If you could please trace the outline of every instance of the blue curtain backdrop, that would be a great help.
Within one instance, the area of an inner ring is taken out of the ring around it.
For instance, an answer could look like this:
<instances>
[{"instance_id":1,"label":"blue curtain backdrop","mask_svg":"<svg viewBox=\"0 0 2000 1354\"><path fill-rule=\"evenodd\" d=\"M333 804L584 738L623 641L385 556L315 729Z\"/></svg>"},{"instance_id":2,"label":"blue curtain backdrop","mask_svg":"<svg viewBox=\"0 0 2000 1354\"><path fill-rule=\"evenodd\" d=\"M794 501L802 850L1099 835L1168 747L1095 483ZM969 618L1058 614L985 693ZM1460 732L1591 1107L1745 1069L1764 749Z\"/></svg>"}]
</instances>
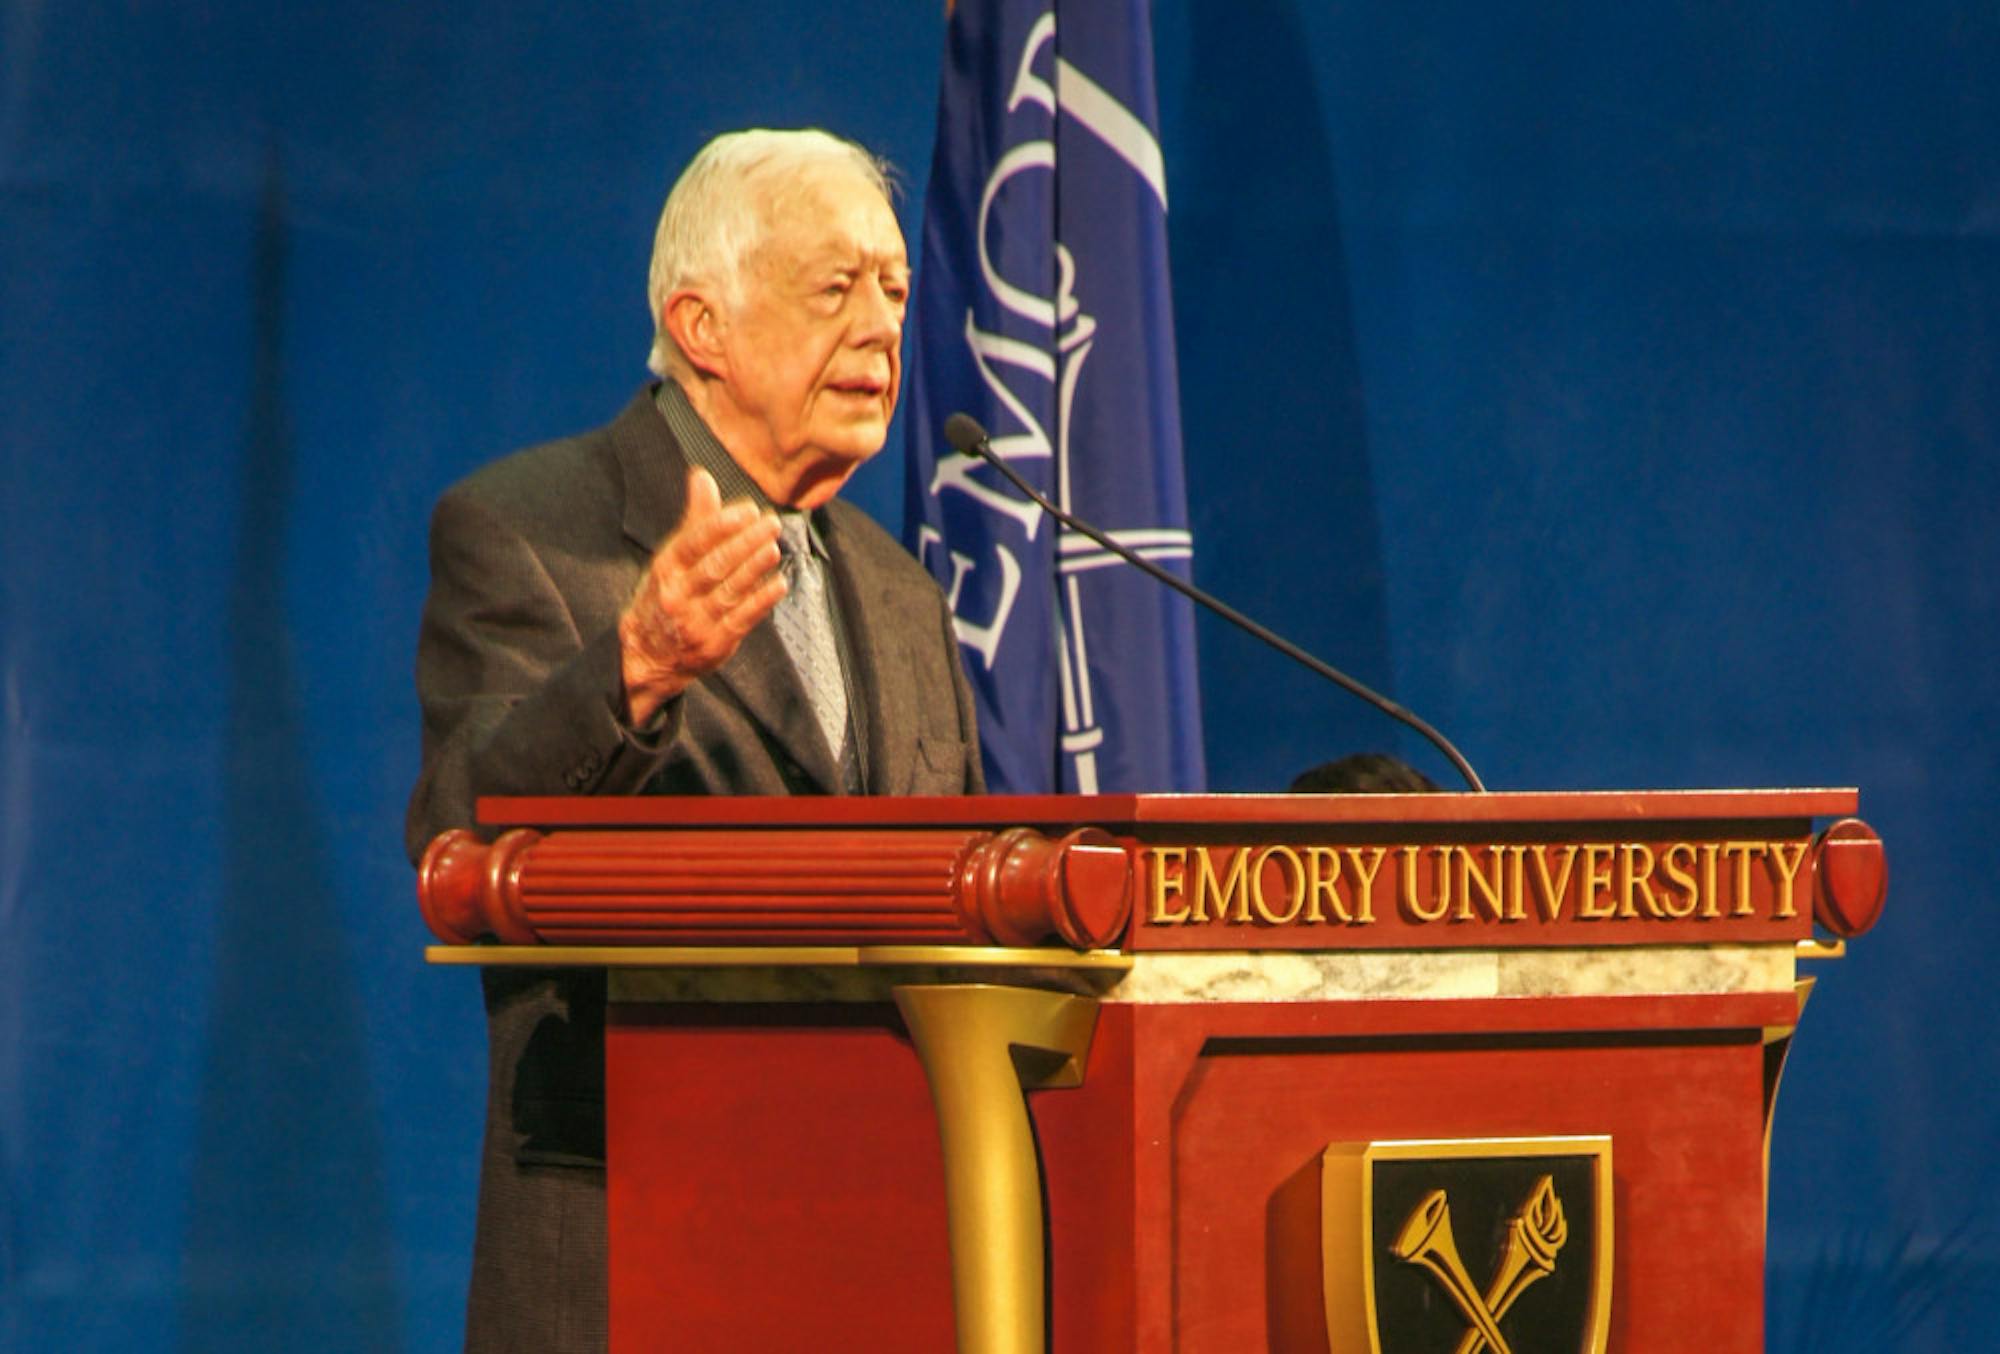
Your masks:
<instances>
[{"instance_id":1,"label":"blue curtain backdrop","mask_svg":"<svg viewBox=\"0 0 2000 1354\"><path fill-rule=\"evenodd\" d=\"M672 172L712 131L752 123L834 125L906 166L913 238L934 122L942 16L900 1L721 5L0 3L0 1348L90 1351L442 1351L458 1339L484 1057L473 981L424 967L399 819L417 751L409 673L428 504L445 482L508 448L606 419L643 377L645 260L653 217ZM1773 1146L1769 1346L1776 1351L1987 1348L2000 1285L1989 959L2000 947L1985 835L2000 775L2000 19L1987 3L1613 5L1161 0L1154 12L1196 578L1425 713L1501 788L1856 783L1894 861L1889 919L1822 977L1788 1070ZM1209 777L1217 788L1275 788L1305 761L1370 746L1436 759L1225 628L1201 627ZM854 492L899 527L900 434Z\"/></svg>"}]
</instances>

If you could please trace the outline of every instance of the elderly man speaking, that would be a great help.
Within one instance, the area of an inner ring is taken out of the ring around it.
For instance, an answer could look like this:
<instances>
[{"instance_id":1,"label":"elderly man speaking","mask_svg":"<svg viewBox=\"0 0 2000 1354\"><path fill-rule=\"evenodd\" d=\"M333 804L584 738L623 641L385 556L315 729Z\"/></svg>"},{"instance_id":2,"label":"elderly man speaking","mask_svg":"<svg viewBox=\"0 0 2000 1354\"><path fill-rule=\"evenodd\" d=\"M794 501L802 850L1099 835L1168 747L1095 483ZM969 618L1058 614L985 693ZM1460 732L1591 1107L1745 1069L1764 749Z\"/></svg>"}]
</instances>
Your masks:
<instances>
[{"instance_id":1,"label":"elderly man speaking","mask_svg":"<svg viewBox=\"0 0 2000 1354\"><path fill-rule=\"evenodd\" d=\"M431 527L431 584L418 643L417 678L424 719L423 765L408 813L408 844L413 860L436 833L472 822L475 797L487 794L959 794L983 789L972 708L946 606L934 582L887 534L835 496L859 464L881 449L899 391L908 262L881 164L859 147L820 131L748 131L717 137L694 158L668 197L657 228L649 282L656 384L642 390L608 427L518 453L479 470L441 497ZM487 969L490 1087L467 1335L469 1351L600 1351L606 1343L603 1078L604 982L600 972Z\"/></svg>"}]
</instances>

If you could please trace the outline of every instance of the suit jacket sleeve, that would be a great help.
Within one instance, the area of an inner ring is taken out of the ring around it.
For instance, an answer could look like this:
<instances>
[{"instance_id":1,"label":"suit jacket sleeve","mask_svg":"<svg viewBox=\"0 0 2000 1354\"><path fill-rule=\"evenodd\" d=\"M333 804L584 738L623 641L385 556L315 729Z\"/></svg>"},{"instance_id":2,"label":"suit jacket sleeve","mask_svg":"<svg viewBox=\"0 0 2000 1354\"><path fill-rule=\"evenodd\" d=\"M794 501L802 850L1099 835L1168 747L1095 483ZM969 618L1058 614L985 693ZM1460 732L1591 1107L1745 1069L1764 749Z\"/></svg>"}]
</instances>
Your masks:
<instances>
[{"instance_id":1,"label":"suit jacket sleeve","mask_svg":"<svg viewBox=\"0 0 2000 1354\"><path fill-rule=\"evenodd\" d=\"M409 807L405 841L413 861L439 831L471 824L478 795L638 792L657 769L681 718L679 703L670 701L652 728L637 734L624 724L620 654L615 625L584 633L534 544L512 523L462 487L443 496L433 516L430 545L432 579L419 634L416 677L423 713L423 767Z\"/></svg>"}]
</instances>

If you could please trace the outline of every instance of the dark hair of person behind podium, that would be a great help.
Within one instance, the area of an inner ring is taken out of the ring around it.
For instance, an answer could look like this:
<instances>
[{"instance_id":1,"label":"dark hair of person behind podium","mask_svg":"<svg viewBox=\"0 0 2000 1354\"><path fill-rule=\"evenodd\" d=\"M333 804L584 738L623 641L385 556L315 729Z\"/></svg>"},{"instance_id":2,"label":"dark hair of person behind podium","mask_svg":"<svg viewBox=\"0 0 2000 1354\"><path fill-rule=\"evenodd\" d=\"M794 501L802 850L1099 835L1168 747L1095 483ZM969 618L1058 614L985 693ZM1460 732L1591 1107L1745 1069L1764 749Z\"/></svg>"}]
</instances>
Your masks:
<instances>
[{"instance_id":1,"label":"dark hair of person behind podium","mask_svg":"<svg viewBox=\"0 0 2000 1354\"><path fill-rule=\"evenodd\" d=\"M1296 776L1288 788L1290 793L1418 793L1439 791L1439 786L1422 772L1396 757L1378 753L1361 753L1350 755L1312 767Z\"/></svg>"}]
</instances>

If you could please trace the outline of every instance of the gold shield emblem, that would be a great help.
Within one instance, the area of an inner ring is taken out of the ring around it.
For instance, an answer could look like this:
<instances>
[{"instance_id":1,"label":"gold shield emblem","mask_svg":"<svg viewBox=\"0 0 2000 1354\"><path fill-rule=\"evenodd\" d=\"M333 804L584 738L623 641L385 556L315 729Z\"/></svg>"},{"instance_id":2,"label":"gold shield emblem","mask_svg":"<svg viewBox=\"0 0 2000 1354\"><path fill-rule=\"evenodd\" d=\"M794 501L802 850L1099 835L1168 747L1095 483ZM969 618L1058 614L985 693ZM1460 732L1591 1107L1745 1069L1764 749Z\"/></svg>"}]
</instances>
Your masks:
<instances>
[{"instance_id":1,"label":"gold shield emblem","mask_svg":"<svg viewBox=\"0 0 2000 1354\"><path fill-rule=\"evenodd\" d=\"M1321 1264L1309 1267L1296 1252L1275 1271L1294 1275L1290 1297L1274 1304L1274 1350L1322 1349L1338 1354L1604 1354L1609 1323L1613 1235L1611 1141L1606 1136L1392 1141L1332 1145L1282 1192L1276 1210L1290 1219L1276 1231L1291 1247L1316 1241ZM1311 1303L1297 1285L1317 1268L1319 1303Z\"/></svg>"}]
</instances>

